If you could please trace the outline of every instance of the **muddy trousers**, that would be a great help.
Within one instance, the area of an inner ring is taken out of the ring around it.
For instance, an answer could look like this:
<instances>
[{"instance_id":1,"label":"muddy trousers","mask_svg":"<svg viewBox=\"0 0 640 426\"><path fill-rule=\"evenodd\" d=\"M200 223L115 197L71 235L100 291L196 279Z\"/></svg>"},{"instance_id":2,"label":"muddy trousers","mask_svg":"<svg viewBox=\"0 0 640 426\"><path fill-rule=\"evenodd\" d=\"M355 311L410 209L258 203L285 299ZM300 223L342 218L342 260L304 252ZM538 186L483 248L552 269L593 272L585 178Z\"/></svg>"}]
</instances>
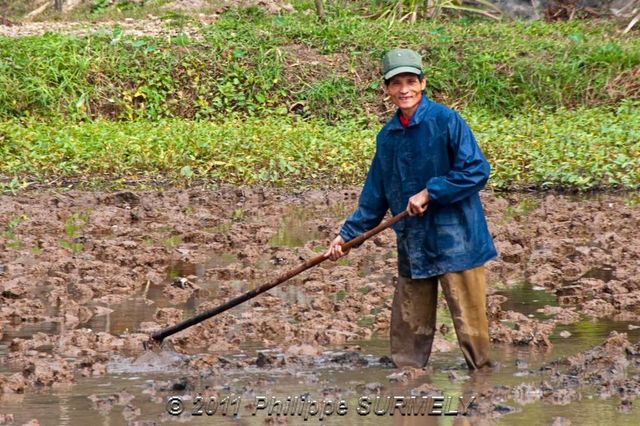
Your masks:
<instances>
[{"instance_id":1,"label":"muddy trousers","mask_svg":"<svg viewBox=\"0 0 640 426\"><path fill-rule=\"evenodd\" d=\"M412 279L400 276L394 294L391 319L391 357L397 367L424 367L428 362L436 329L436 317L438 286L440 281L452 318L459 344L470 369L477 369L490 364L489 354L490 344L486 306L486 281L484 265L470 270L450 273L426 279Z\"/></svg>"}]
</instances>

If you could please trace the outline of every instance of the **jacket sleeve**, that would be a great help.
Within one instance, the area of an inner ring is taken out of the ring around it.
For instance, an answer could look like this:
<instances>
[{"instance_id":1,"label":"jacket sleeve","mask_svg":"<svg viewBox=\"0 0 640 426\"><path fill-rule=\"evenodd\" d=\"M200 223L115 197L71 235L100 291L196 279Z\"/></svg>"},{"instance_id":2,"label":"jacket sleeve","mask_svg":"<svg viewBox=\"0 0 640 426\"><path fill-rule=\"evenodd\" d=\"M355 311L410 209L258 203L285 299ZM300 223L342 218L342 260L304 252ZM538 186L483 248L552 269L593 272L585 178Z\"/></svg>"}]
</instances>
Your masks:
<instances>
[{"instance_id":1,"label":"jacket sleeve","mask_svg":"<svg viewBox=\"0 0 640 426\"><path fill-rule=\"evenodd\" d=\"M339 233L346 242L367 231L378 225L384 217L388 208L388 204L384 194L383 179L383 174L378 153L376 152L368 173L364 186L359 199L358 208L347 219L343 225Z\"/></svg>"},{"instance_id":2,"label":"jacket sleeve","mask_svg":"<svg viewBox=\"0 0 640 426\"><path fill-rule=\"evenodd\" d=\"M449 204L457 202L481 190L488 180L490 172L490 166L480 149L470 129L459 114L455 112L448 125L449 143L448 149L452 156L451 161L451 169L447 174L429 179L426 185L429 196L429 202L437 204Z\"/></svg>"}]
</instances>

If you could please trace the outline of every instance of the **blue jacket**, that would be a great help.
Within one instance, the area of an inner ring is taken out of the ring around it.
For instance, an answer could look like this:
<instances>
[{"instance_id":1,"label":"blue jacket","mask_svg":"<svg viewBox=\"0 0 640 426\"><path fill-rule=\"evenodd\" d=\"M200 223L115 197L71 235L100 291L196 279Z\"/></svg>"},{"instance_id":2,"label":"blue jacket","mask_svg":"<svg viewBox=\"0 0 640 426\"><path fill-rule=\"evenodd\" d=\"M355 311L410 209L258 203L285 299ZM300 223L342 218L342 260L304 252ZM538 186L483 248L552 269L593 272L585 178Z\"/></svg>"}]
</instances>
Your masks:
<instances>
[{"instance_id":1,"label":"blue jacket","mask_svg":"<svg viewBox=\"0 0 640 426\"><path fill-rule=\"evenodd\" d=\"M408 217L393 226L397 235L398 269L401 276L417 279L470 269L481 265L497 255L489 233L478 193L486 185L491 168L482 153L470 129L458 113L429 99L424 95L406 130L398 119L399 110L377 135L376 151L361 194L357 210L346 220L339 233L346 242L379 224L389 208L394 216L406 209L409 198L426 188L429 195L428 209L423 216Z\"/></svg>"}]
</instances>

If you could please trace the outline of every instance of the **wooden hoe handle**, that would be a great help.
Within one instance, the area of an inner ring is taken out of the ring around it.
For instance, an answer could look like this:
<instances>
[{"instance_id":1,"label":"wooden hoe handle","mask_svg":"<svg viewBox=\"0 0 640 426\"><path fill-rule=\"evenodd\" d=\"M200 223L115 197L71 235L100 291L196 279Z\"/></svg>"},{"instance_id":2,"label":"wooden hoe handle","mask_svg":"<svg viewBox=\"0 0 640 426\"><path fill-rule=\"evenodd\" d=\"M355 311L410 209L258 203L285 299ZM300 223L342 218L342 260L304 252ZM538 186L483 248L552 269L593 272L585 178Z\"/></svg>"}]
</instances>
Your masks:
<instances>
[{"instance_id":1,"label":"wooden hoe handle","mask_svg":"<svg viewBox=\"0 0 640 426\"><path fill-rule=\"evenodd\" d=\"M225 311L257 296L273 288L306 270L311 268L329 259L322 254L306 261L295 268L285 272L271 281L232 299L217 307L210 309L182 322L151 334L151 338L157 342L161 342L165 338L219 314ZM349 241L342 246L345 251L350 249L393 225L407 216L408 212L406 210L366 232Z\"/></svg>"}]
</instances>

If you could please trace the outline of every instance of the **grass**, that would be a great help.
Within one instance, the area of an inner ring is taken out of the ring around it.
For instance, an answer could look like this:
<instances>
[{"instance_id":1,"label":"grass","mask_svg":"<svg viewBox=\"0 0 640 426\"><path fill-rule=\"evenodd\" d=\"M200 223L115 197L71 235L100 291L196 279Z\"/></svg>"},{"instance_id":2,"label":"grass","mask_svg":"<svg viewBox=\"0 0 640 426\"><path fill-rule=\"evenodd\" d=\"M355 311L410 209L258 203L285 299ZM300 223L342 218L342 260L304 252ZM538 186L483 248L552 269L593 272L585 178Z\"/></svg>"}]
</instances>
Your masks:
<instances>
[{"instance_id":1,"label":"grass","mask_svg":"<svg viewBox=\"0 0 640 426\"><path fill-rule=\"evenodd\" d=\"M80 253L84 248L84 244L80 241L85 227L89 221L91 212L88 210L80 213L74 213L67 218L64 223L64 234L66 235L66 239L62 239L58 242L61 247L69 250L76 254Z\"/></svg>"},{"instance_id":2,"label":"grass","mask_svg":"<svg viewBox=\"0 0 640 426\"><path fill-rule=\"evenodd\" d=\"M15 229L28 217L24 216L19 216L14 214L10 216L7 224L4 229L0 235L3 237L6 242L6 246L10 249L15 250L20 250L22 246L22 243L19 238L15 233Z\"/></svg>"},{"instance_id":3,"label":"grass","mask_svg":"<svg viewBox=\"0 0 640 426\"><path fill-rule=\"evenodd\" d=\"M269 16L257 8L226 11L210 26L175 13L165 20L167 27L178 28L188 22L199 27L196 36L134 37L116 25L109 32L83 37L59 34L14 38L0 37L0 178L2 190L14 193L34 183L83 179L92 189L111 181L160 181L187 185L199 182L309 186L361 184L373 154L375 132L393 109L385 102L378 60L390 46L407 46L423 52L429 97L460 110L468 121L493 168L489 185L495 189L550 188L569 189L638 188L640 184L640 38L620 34L617 24L608 21L528 22L491 22L470 18L420 22L412 26L366 19L349 8L331 12L324 23L302 9L314 6L312 2L297 2L298 12ZM105 16L115 11L109 9L77 12ZM139 13L125 7L119 13Z\"/></svg>"},{"instance_id":4,"label":"grass","mask_svg":"<svg viewBox=\"0 0 640 426\"><path fill-rule=\"evenodd\" d=\"M380 101L383 95L379 73L379 58L388 47L400 45L415 48L424 55L428 91L435 99L460 108L472 106L507 115L527 107L544 108L615 105L623 99L640 99L638 72L640 68L640 38L620 35L615 24L609 22L575 21L558 23L530 22L491 23L477 20L425 21L413 26L399 25L389 28L385 22L364 19L358 14L345 12L321 23L311 14L297 13L269 16L256 9L229 10L212 25L199 27L199 40L191 39L184 34L167 38L133 37L116 25L111 33L82 37L57 34L17 38L0 37L0 118L64 117L76 120L96 119L127 120L170 118L211 119L235 112L256 117L286 112L297 103L303 103L302 115L334 122L365 114L383 115L389 106Z\"/></svg>"},{"instance_id":5,"label":"grass","mask_svg":"<svg viewBox=\"0 0 640 426\"><path fill-rule=\"evenodd\" d=\"M248 118L230 117L222 123L173 119L169 120L124 122L98 121L81 123L65 122L47 123L13 120L0 123L0 135L4 142L0 147L0 174L16 179L44 182L56 179L90 177L96 181L168 179L178 184L201 180L223 183L311 186L362 184L374 151L376 126L350 122L328 125L320 120L302 120L290 117ZM613 111L605 107L570 110L561 109L549 114L535 108L507 118L487 111L469 109L463 112L492 166L490 186L497 189L552 188L594 189L601 188L638 188L640 180L640 104L628 102ZM191 173L187 178L183 169L188 166Z\"/></svg>"}]
</instances>

